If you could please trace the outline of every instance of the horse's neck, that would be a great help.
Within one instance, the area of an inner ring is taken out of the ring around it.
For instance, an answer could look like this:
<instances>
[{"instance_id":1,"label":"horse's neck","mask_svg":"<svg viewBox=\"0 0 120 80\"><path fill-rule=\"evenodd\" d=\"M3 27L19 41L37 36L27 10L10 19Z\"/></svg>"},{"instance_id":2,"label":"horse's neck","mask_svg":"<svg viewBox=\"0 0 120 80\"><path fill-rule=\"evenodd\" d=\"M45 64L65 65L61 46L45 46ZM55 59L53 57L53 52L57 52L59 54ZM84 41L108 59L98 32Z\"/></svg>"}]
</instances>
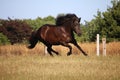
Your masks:
<instances>
[{"instance_id":1,"label":"horse's neck","mask_svg":"<svg viewBox=\"0 0 120 80\"><path fill-rule=\"evenodd\" d=\"M71 33L72 33L72 29L68 26L63 26L66 32Z\"/></svg>"}]
</instances>

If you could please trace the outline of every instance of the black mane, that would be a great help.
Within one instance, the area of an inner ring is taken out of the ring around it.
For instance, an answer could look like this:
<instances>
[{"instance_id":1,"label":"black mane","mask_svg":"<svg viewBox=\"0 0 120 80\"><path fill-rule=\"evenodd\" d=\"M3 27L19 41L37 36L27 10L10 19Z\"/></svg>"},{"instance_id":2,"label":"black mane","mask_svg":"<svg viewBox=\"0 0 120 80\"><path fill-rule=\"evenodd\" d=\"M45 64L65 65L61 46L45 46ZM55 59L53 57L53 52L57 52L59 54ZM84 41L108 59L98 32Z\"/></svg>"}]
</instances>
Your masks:
<instances>
[{"instance_id":1,"label":"black mane","mask_svg":"<svg viewBox=\"0 0 120 80\"><path fill-rule=\"evenodd\" d=\"M72 20L73 22L74 18L76 18L78 17L74 14L67 14L65 15L61 15L56 18L56 25L59 26L63 25L67 23L68 25L68 21L70 24Z\"/></svg>"}]
</instances>

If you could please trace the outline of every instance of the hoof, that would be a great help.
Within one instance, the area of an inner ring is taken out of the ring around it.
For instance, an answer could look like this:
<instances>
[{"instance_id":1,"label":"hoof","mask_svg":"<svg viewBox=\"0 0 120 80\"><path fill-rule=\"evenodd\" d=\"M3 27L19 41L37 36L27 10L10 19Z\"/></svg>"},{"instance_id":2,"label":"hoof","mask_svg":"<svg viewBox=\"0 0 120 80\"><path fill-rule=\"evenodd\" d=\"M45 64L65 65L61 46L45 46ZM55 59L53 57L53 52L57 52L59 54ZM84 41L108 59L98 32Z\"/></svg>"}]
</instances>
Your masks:
<instances>
[{"instance_id":1,"label":"hoof","mask_svg":"<svg viewBox=\"0 0 120 80\"><path fill-rule=\"evenodd\" d=\"M85 53L84 55L87 56L89 55Z\"/></svg>"},{"instance_id":2,"label":"hoof","mask_svg":"<svg viewBox=\"0 0 120 80\"><path fill-rule=\"evenodd\" d=\"M68 51L67 56L70 56L72 54L69 52Z\"/></svg>"}]
</instances>

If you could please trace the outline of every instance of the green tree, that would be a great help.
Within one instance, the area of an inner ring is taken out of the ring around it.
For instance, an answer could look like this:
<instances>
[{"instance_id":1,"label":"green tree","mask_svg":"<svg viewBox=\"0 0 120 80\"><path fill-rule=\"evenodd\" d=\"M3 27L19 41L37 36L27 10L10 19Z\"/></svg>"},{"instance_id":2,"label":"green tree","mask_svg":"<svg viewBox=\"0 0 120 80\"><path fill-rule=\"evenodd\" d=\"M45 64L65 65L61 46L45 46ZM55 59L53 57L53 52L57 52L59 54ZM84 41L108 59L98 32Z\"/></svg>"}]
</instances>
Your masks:
<instances>
[{"instance_id":1,"label":"green tree","mask_svg":"<svg viewBox=\"0 0 120 80\"><path fill-rule=\"evenodd\" d=\"M32 30L32 29L27 23L23 21L18 19L12 20L9 18L8 19L10 20L1 20L0 23L1 24L0 27L0 33L2 33L6 36L8 36L6 37L10 40L11 44L18 43L24 42L23 41L28 39L31 34Z\"/></svg>"},{"instance_id":2,"label":"green tree","mask_svg":"<svg viewBox=\"0 0 120 80\"><path fill-rule=\"evenodd\" d=\"M55 24L55 18L51 16L48 16L44 18L38 17L35 19L25 19L24 21L28 23L34 30L36 30L42 26L42 25L47 24Z\"/></svg>"},{"instance_id":3,"label":"green tree","mask_svg":"<svg viewBox=\"0 0 120 80\"><path fill-rule=\"evenodd\" d=\"M119 41L120 39L120 34L119 36L120 32L120 1L114 0L111 1L111 2L113 6L108 8L107 11L106 11L102 13L99 11L98 11L96 16L95 17L94 15L95 19L93 19L89 22L86 22L85 26L86 24L89 28L88 29L89 34L88 32L90 42L91 41L95 41L96 37L96 34L100 34L101 37L107 37L107 40L112 41L112 40L116 40Z\"/></svg>"},{"instance_id":4,"label":"green tree","mask_svg":"<svg viewBox=\"0 0 120 80\"><path fill-rule=\"evenodd\" d=\"M9 44L10 43L7 37L1 33L0 34L0 45Z\"/></svg>"},{"instance_id":5,"label":"green tree","mask_svg":"<svg viewBox=\"0 0 120 80\"><path fill-rule=\"evenodd\" d=\"M55 24L55 18L51 16L50 16L43 18L44 24Z\"/></svg>"}]
</instances>

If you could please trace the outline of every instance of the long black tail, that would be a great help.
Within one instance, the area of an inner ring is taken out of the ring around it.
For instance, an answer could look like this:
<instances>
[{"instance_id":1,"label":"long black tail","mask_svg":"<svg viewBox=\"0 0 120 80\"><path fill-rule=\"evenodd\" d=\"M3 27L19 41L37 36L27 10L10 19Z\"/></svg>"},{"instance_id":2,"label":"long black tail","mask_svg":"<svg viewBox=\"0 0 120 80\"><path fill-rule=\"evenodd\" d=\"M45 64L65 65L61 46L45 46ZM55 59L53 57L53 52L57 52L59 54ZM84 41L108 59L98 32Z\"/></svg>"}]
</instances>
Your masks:
<instances>
[{"instance_id":1,"label":"long black tail","mask_svg":"<svg viewBox=\"0 0 120 80\"><path fill-rule=\"evenodd\" d=\"M38 32L34 31L33 31L29 39L29 44L31 44L27 47L30 49L34 48L38 41L38 37L37 39L36 34Z\"/></svg>"}]
</instances>

